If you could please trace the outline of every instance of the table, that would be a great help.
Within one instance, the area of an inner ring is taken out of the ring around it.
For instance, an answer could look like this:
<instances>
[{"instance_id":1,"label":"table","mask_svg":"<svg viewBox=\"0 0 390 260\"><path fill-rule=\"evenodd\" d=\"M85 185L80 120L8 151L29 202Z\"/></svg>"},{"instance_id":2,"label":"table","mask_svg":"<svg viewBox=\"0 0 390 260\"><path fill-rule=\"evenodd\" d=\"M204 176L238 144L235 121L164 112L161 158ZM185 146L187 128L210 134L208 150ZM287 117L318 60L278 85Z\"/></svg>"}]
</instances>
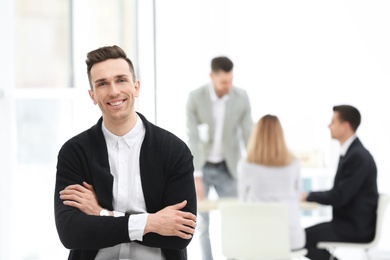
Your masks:
<instances>
[{"instance_id":1,"label":"table","mask_svg":"<svg viewBox=\"0 0 390 260\"><path fill-rule=\"evenodd\" d=\"M240 201L236 198L222 198L224 199L212 200L198 200L197 203L197 208L199 212L205 212L213 210L218 209L218 207L221 203L230 202L238 202ZM299 207L303 210L313 210L317 208L319 204L312 202L301 202Z\"/></svg>"}]
</instances>

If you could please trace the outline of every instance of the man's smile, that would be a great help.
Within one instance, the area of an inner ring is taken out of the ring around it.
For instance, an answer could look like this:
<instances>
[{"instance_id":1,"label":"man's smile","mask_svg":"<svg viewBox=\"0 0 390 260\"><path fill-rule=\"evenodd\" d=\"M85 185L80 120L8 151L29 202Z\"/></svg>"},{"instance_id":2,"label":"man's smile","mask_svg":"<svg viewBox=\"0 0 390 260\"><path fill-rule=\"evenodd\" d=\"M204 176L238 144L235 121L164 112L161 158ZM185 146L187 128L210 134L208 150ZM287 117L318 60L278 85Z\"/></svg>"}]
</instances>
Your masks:
<instances>
[{"instance_id":1,"label":"man's smile","mask_svg":"<svg viewBox=\"0 0 390 260\"><path fill-rule=\"evenodd\" d=\"M122 99L122 100L113 101L111 102L107 102L108 105L113 106L118 106L125 102L126 99Z\"/></svg>"}]
</instances>

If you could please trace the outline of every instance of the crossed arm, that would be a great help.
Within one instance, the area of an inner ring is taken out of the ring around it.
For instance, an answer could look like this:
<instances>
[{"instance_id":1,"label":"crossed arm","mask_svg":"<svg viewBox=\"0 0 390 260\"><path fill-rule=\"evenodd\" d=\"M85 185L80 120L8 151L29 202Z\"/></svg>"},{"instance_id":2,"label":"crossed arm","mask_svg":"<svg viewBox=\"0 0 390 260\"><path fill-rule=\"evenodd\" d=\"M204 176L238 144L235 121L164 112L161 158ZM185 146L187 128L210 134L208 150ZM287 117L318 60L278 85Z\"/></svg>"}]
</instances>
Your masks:
<instances>
[{"instance_id":1,"label":"crossed arm","mask_svg":"<svg viewBox=\"0 0 390 260\"><path fill-rule=\"evenodd\" d=\"M156 233L163 236L176 236L185 239L191 239L194 233L196 226L196 216L189 212L180 211L186 206L187 201L185 200L174 205L168 206L157 212L148 214L146 225L144 231L144 235L148 233ZM88 215L99 216L99 213L102 208L99 204L93 186L83 181L83 185L76 184L67 186L64 190L60 191L60 199L63 200L64 205L73 207ZM114 216L114 212L110 212L110 216Z\"/></svg>"}]
</instances>

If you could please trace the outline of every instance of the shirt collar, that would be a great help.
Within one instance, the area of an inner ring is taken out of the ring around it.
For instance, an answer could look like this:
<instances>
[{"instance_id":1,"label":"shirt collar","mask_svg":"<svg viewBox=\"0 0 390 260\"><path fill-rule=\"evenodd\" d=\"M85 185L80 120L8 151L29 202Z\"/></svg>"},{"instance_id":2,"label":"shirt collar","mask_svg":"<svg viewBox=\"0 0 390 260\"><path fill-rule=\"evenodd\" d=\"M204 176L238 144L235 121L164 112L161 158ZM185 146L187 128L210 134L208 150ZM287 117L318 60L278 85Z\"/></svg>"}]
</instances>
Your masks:
<instances>
[{"instance_id":1,"label":"shirt collar","mask_svg":"<svg viewBox=\"0 0 390 260\"><path fill-rule=\"evenodd\" d=\"M225 101L228 100L229 96L229 94L225 94L222 98L218 98L218 96L216 94L214 87L212 83L210 83L209 86L210 93L210 97L212 102L217 102L215 101L221 100Z\"/></svg>"},{"instance_id":2,"label":"shirt collar","mask_svg":"<svg viewBox=\"0 0 390 260\"><path fill-rule=\"evenodd\" d=\"M111 148L115 148L120 140L124 140L128 147L131 148L132 145L140 132L141 132L143 124L138 114L137 115L137 120L135 125L129 132L122 136L118 136L109 131L105 126L103 121L102 125L102 129L107 145Z\"/></svg>"},{"instance_id":3,"label":"shirt collar","mask_svg":"<svg viewBox=\"0 0 390 260\"><path fill-rule=\"evenodd\" d=\"M340 154L341 156L345 156L346 153L348 149L352 143L357 137L356 134L354 134L346 140L341 146L340 150Z\"/></svg>"}]
</instances>

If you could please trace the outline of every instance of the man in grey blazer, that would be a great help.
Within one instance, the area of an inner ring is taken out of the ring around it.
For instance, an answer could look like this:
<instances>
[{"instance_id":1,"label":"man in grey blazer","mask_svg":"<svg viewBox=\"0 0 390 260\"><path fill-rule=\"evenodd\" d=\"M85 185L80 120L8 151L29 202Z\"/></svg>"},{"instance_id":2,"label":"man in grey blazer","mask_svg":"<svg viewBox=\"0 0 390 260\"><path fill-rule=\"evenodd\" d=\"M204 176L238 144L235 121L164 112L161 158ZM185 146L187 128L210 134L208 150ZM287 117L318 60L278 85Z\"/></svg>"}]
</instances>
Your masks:
<instances>
[{"instance_id":1,"label":"man in grey blazer","mask_svg":"<svg viewBox=\"0 0 390 260\"><path fill-rule=\"evenodd\" d=\"M195 182L198 201L207 198L210 188L214 187L219 197L237 197L237 185L236 181L237 169L237 163L241 157L249 137L253 124L249 99L245 90L232 86L233 74L233 63L228 57L216 57L211 62L211 74L210 72L211 83L194 90L190 93L187 101L186 112L188 144L194 157L195 175ZM209 237L209 215L206 211L198 214L198 230L203 260L209 260L213 259L211 249L211 245Z\"/></svg>"}]
</instances>

